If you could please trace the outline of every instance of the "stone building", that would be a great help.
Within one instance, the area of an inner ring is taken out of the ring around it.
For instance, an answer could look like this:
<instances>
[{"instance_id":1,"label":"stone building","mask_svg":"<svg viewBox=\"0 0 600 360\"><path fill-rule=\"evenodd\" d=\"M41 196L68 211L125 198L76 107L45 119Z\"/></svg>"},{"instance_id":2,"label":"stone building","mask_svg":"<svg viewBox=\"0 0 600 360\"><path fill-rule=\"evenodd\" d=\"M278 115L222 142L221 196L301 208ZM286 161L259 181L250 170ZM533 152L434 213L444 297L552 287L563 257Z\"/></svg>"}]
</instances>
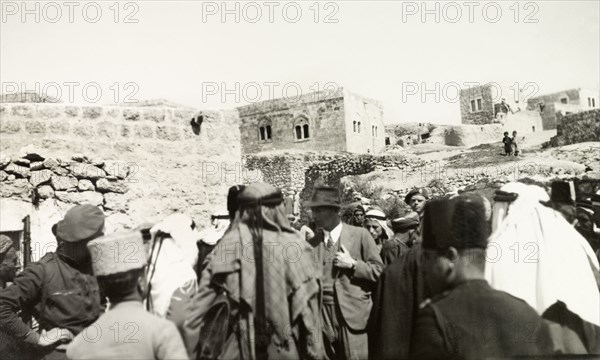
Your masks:
<instances>
[{"instance_id":1,"label":"stone building","mask_svg":"<svg viewBox=\"0 0 600 360\"><path fill-rule=\"evenodd\" d=\"M539 111L542 117L544 129L555 129L557 126L557 112L563 116L588 110L600 108L599 98L600 98L598 89L594 90L592 89L576 88L538 96L528 99L527 104L527 109L535 111Z\"/></svg>"},{"instance_id":2,"label":"stone building","mask_svg":"<svg viewBox=\"0 0 600 360\"><path fill-rule=\"evenodd\" d=\"M324 91L311 93L292 99L276 99L248 105L237 108L240 119L240 129L242 149L243 154L252 154L274 150L323 150L356 153L378 153L385 148L385 133L383 121L383 107L379 101L363 97L341 88L331 92Z\"/></svg>"},{"instance_id":3,"label":"stone building","mask_svg":"<svg viewBox=\"0 0 600 360\"><path fill-rule=\"evenodd\" d=\"M461 122L464 125L482 125L497 124L501 125L501 131L516 131L521 134L531 133L536 131L547 130L543 125L542 116L538 111L524 108L523 94L520 90L515 97L515 89L508 87L504 87L491 83L486 85L471 87L460 91L460 100ZM484 127L480 131L485 132Z\"/></svg>"},{"instance_id":4,"label":"stone building","mask_svg":"<svg viewBox=\"0 0 600 360\"><path fill-rule=\"evenodd\" d=\"M495 118L494 108L495 100L492 93L493 87L490 85L482 85L484 86L471 87L460 91L460 100L461 122L463 124L480 125L492 123Z\"/></svg>"}]
</instances>

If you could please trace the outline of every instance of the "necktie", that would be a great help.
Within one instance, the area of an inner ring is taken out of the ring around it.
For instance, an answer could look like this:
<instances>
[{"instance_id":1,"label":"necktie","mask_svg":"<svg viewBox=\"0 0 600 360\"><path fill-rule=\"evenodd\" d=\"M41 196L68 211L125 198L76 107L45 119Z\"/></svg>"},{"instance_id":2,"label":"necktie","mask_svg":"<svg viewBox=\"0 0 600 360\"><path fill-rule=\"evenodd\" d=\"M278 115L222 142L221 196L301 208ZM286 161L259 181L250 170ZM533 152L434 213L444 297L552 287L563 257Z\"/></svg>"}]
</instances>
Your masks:
<instances>
[{"instance_id":1,"label":"necktie","mask_svg":"<svg viewBox=\"0 0 600 360\"><path fill-rule=\"evenodd\" d=\"M335 244L330 234L329 234L326 245L328 249L331 249L334 245Z\"/></svg>"}]
</instances>

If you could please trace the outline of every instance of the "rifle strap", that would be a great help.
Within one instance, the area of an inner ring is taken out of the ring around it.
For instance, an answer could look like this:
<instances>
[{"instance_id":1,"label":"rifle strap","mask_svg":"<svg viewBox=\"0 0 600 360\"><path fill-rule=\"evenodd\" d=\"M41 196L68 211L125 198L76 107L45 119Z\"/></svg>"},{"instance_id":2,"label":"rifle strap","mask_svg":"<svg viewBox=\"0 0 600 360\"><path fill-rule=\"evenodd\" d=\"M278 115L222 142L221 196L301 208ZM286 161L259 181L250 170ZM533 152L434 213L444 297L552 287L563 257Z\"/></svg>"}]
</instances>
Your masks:
<instances>
[{"instance_id":1,"label":"rifle strap","mask_svg":"<svg viewBox=\"0 0 600 360\"><path fill-rule=\"evenodd\" d=\"M145 301L146 305L146 310L150 311L153 309L151 293L152 289L151 281L153 278L156 268L156 264L158 260L162 246L164 238L164 233L158 232L155 237L152 248L150 256L150 263L152 271L147 278L146 284L147 286L146 293L143 300ZM156 242L159 241L158 249L155 256Z\"/></svg>"},{"instance_id":2,"label":"rifle strap","mask_svg":"<svg viewBox=\"0 0 600 360\"><path fill-rule=\"evenodd\" d=\"M266 317L265 304L264 277L262 243L262 236L259 236L254 240L256 272L256 307L255 336L256 342L255 351L257 360L264 360L268 359L268 355L267 350L270 340L267 321Z\"/></svg>"}]
</instances>

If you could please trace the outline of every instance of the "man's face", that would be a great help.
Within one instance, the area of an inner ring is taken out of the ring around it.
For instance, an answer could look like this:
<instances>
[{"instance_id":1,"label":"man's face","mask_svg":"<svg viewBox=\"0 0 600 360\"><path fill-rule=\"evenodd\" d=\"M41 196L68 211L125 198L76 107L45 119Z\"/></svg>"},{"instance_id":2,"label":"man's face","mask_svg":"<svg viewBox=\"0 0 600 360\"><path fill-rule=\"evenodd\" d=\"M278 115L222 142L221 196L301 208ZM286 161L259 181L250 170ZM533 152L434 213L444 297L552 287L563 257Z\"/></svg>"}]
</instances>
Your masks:
<instances>
[{"instance_id":1,"label":"man's face","mask_svg":"<svg viewBox=\"0 0 600 360\"><path fill-rule=\"evenodd\" d=\"M314 221L317 226L325 229L329 231L335 227L339 221L338 209L333 207L315 207L310 210L312 210L312 216Z\"/></svg>"},{"instance_id":2,"label":"man's face","mask_svg":"<svg viewBox=\"0 0 600 360\"><path fill-rule=\"evenodd\" d=\"M581 210L577 212L577 222L578 220L577 228L578 228L584 231L593 231L593 222L592 215L587 213Z\"/></svg>"},{"instance_id":3,"label":"man's face","mask_svg":"<svg viewBox=\"0 0 600 360\"><path fill-rule=\"evenodd\" d=\"M427 295L432 296L439 294L448 289L450 285L448 280L448 273L452 268L451 261L446 257L442 256L442 254L434 250L423 250L422 257L422 265L424 281L428 291Z\"/></svg>"},{"instance_id":4,"label":"man's face","mask_svg":"<svg viewBox=\"0 0 600 360\"><path fill-rule=\"evenodd\" d=\"M412 210L420 214L423 212L426 200L425 197L419 194L416 194L411 197L410 202L410 206Z\"/></svg>"},{"instance_id":5,"label":"man's face","mask_svg":"<svg viewBox=\"0 0 600 360\"><path fill-rule=\"evenodd\" d=\"M364 212L361 210L356 210L354 213L354 219L355 225L359 225L358 226L362 225L364 218Z\"/></svg>"},{"instance_id":6,"label":"man's face","mask_svg":"<svg viewBox=\"0 0 600 360\"><path fill-rule=\"evenodd\" d=\"M382 227L381 226L376 220L372 219L365 219L363 227L367 229L374 239L377 240L381 238L383 231Z\"/></svg>"}]
</instances>

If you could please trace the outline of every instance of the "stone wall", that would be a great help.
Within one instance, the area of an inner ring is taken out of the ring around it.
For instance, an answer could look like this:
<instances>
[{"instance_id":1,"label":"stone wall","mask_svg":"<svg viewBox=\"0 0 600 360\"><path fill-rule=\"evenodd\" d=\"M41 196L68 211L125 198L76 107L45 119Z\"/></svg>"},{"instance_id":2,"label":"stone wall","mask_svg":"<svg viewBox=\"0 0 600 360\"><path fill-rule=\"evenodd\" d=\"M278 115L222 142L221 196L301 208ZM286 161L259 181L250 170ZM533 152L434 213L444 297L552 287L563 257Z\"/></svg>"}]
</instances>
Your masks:
<instances>
[{"instance_id":1,"label":"stone wall","mask_svg":"<svg viewBox=\"0 0 600 360\"><path fill-rule=\"evenodd\" d=\"M423 166L428 162L415 158L410 159L400 155L381 155L330 153L308 153L282 153L275 155L251 155L245 156L245 167L250 171L261 171L260 178L283 190L284 196L289 197L299 195L300 203L309 200L316 182L318 182L333 186L341 186L341 180L344 176L365 174L377 170L401 170L406 171L406 176L410 176L418 171ZM301 212L303 215L306 209L300 207Z\"/></svg>"},{"instance_id":2,"label":"stone wall","mask_svg":"<svg viewBox=\"0 0 600 360\"><path fill-rule=\"evenodd\" d=\"M482 86L470 87L460 91L460 100L461 122L463 124L490 124L494 118L494 105L491 85L484 85ZM482 109L479 111L472 111L471 106L471 100L477 101L477 99L482 99Z\"/></svg>"},{"instance_id":3,"label":"stone wall","mask_svg":"<svg viewBox=\"0 0 600 360\"><path fill-rule=\"evenodd\" d=\"M129 177L135 169L125 162L117 161L106 161L89 158L81 154L75 155L70 158L52 158L31 146L23 148L13 159L3 156L0 160L0 196L2 200L2 209L0 231L19 231L23 229L22 219L29 214L32 222L32 235L35 260L43 253L42 249L53 243L53 237L48 227L60 220L60 214L75 204L90 204L98 206L106 212L108 229L117 229L125 219L128 205L124 200L129 189Z\"/></svg>"},{"instance_id":4,"label":"stone wall","mask_svg":"<svg viewBox=\"0 0 600 360\"><path fill-rule=\"evenodd\" d=\"M497 142L502 140L503 129L501 125L483 125L479 126L475 125L463 125L461 126L450 126L445 129L445 137L446 145L455 146L473 146L485 143Z\"/></svg>"},{"instance_id":5,"label":"stone wall","mask_svg":"<svg viewBox=\"0 0 600 360\"><path fill-rule=\"evenodd\" d=\"M88 178L71 177L68 164L66 172L49 174L46 167L36 170L39 165L16 160L3 170L7 175L1 184L4 198L29 204L29 215L35 215L37 210L30 205L32 199L5 189L37 185L38 193L50 192L46 178L50 174L50 186L54 191L54 197L40 200L39 209L50 208L61 217L69 206L82 201L101 202L109 214L108 231L135 226L146 221L154 222L175 211L190 214L200 226L207 225L212 211L226 206L227 187L239 181L239 176L231 173L231 169L240 169L241 157L237 111L202 111L165 107L80 106L60 104L2 103L0 107L0 154L11 159L21 159L20 148L31 143L48 159L71 159L75 153L89 160L83 170L110 175L110 171L123 171L128 189L126 193L112 192L99 194L105 180L90 180L97 191L93 193L74 192L72 185ZM52 182L60 176L66 176L70 187L57 191ZM197 134L190 125L190 119L203 114L203 122ZM47 235L54 220L43 219L39 226ZM91 187L88 182L82 181L82 188ZM106 164L114 164L116 168L109 170ZM33 176L31 171L43 171ZM60 169L64 169L63 162L59 161Z\"/></svg>"},{"instance_id":6,"label":"stone wall","mask_svg":"<svg viewBox=\"0 0 600 360\"><path fill-rule=\"evenodd\" d=\"M557 125L558 114L565 115L572 113L576 113L580 111L580 106L576 104L549 103L548 103L543 105L539 115L542 117L544 131L545 130L556 129Z\"/></svg>"},{"instance_id":7,"label":"stone wall","mask_svg":"<svg viewBox=\"0 0 600 360\"><path fill-rule=\"evenodd\" d=\"M563 116L561 113L557 113L557 135L551 139L551 144L554 146L561 146L576 143L594 141L599 141L600 137L600 109L595 109L567 115Z\"/></svg>"}]
</instances>

